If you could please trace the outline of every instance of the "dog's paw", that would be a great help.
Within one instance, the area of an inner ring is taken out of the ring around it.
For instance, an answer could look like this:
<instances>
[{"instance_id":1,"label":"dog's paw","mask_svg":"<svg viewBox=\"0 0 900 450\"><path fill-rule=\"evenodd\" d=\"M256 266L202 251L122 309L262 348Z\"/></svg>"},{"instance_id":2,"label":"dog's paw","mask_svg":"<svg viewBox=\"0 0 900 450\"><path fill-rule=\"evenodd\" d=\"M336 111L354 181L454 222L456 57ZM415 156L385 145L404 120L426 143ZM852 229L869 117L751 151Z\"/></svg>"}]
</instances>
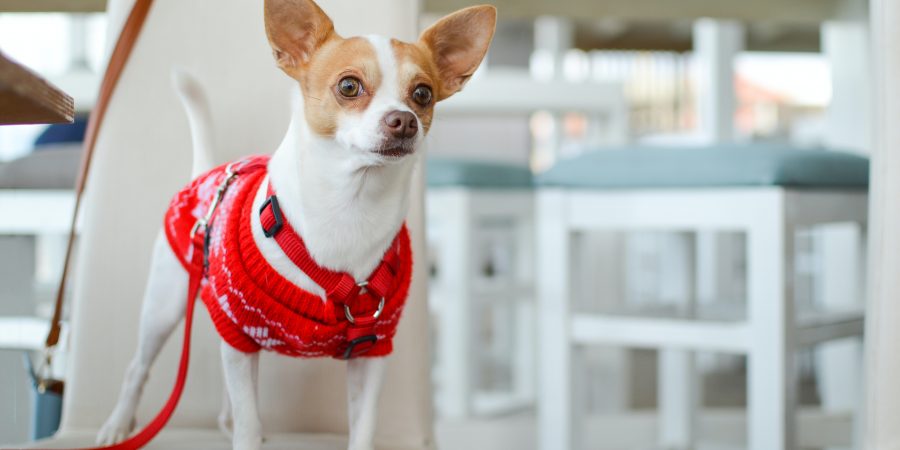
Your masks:
<instances>
[{"instance_id":1,"label":"dog's paw","mask_svg":"<svg viewBox=\"0 0 900 450\"><path fill-rule=\"evenodd\" d=\"M96 444L104 446L118 443L125 440L131 433L135 427L135 418L127 419L114 414L103 424L98 433L96 440Z\"/></svg>"},{"instance_id":2,"label":"dog's paw","mask_svg":"<svg viewBox=\"0 0 900 450\"><path fill-rule=\"evenodd\" d=\"M233 423L230 410L223 409L217 417L217 424L219 429L221 433L229 439L233 439Z\"/></svg>"},{"instance_id":3,"label":"dog's paw","mask_svg":"<svg viewBox=\"0 0 900 450\"><path fill-rule=\"evenodd\" d=\"M262 446L262 438L257 436L250 438L236 438L233 442L233 450L260 450Z\"/></svg>"}]
</instances>

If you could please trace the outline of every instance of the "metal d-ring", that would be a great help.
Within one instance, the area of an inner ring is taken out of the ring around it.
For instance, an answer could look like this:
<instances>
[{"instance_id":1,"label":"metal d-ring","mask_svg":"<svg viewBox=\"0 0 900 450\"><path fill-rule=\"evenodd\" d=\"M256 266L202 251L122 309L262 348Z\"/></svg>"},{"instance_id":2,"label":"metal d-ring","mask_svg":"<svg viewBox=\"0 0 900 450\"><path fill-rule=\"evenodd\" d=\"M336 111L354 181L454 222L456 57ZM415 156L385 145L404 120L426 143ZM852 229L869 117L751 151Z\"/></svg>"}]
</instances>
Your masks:
<instances>
[{"instance_id":1,"label":"metal d-ring","mask_svg":"<svg viewBox=\"0 0 900 450\"><path fill-rule=\"evenodd\" d=\"M375 313L373 314L372 318L377 319L381 314L383 310L385 303L385 298L381 297L378 307ZM344 304L344 308L345 316L352 325L356 323L348 305Z\"/></svg>"}]
</instances>

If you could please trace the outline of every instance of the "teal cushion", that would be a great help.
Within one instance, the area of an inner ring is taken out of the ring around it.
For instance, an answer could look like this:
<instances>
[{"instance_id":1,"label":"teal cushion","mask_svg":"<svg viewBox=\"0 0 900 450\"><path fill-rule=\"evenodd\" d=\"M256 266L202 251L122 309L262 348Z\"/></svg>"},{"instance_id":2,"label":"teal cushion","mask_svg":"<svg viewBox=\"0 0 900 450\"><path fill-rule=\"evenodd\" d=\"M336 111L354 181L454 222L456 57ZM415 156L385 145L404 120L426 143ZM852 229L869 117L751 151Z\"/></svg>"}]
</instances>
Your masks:
<instances>
[{"instance_id":1,"label":"teal cushion","mask_svg":"<svg viewBox=\"0 0 900 450\"><path fill-rule=\"evenodd\" d=\"M535 177L537 185L583 188L638 188L683 187L759 186L778 186L808 188L864 188L868 186L869 163L867 158L856 154L825 150L800 149L769 144L720 144L708 146L667 148L651 147L640 147L599 150L560 162L548 171Z\"/></svg>"},{"instance_id":2,"label":"teal cushion","mask_svg":"<svg viewBox=\"0 0 900 450\"><path fill-rule=\"evenodd\" d=\"M427 163L427 186L432 187L449 187L453 186L481 188L532 188L532 175L528 167L492 162L435 158L428 158Z\"/></svg>"}]
</instances>

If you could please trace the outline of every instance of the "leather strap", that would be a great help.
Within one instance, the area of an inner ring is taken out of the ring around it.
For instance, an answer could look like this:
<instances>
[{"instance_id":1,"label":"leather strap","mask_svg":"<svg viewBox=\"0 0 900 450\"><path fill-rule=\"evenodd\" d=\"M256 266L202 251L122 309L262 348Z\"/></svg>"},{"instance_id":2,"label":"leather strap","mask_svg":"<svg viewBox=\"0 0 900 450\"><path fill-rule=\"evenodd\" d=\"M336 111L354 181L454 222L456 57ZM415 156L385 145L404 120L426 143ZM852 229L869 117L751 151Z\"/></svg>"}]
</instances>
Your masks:
<instances>
[{"instance_id":1,"label":"leather strap","mask_svg":"<svg viewBox=\"0 0 900 450\"><path fill-rule=\"evenodd\" d=\"M112 53L100 87L98 98L87 125L79 174L75 186L75 203L70 225L62 274L58 286L53 315L45 345L48 351L58 343L60 335L62 312L76 234L77 220L81 209L83 194L98 134L110 100L139 35L154 0L136 0L123 27Z\"/></svg>"}]
</instances>

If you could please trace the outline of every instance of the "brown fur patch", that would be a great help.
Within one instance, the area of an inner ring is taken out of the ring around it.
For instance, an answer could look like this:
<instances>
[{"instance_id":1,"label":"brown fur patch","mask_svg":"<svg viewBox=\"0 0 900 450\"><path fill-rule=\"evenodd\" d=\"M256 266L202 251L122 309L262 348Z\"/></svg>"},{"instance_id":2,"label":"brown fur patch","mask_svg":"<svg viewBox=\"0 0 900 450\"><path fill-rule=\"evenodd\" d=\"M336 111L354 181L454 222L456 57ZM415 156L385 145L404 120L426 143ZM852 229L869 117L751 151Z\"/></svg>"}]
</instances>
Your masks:
<instances>
[{"instance_id":1,"label":"brown fur patch","mask_svg":"<svg viewBox=\"0 0 900 450\"><path fill-rule=\"evenodd\" d=\"M399 91L402 96L402 101L408 105L416 114L422 123L425 133L430 129L433 117L434 106L441 88L439 75L428 48L420 44L412 44L393 39L391 43L398 66L397 76L398 74ZM420 84L432 89L433 97L430 103L423 106L413 100L413 92Z\"/></svg>"},{"instance_id":2,"label":"brown fur patch","mask_svg":"<svg viewBox=\"0 0 900 450\"><path fill-rule=\"evenodd\" d=\"M357 37L346 39L335 36L322 45L311 60L295 78L299 80L304 97L304 106L307 121L313 132L323 137L333 137L342 114L362 113L367 107L381 82L382 75L380 71L375 50L367 39ZM360 94L353 98L343 97L336 88L343 77L354 77L361 81L362 88Z\"/></svg>"}]
</instances>

